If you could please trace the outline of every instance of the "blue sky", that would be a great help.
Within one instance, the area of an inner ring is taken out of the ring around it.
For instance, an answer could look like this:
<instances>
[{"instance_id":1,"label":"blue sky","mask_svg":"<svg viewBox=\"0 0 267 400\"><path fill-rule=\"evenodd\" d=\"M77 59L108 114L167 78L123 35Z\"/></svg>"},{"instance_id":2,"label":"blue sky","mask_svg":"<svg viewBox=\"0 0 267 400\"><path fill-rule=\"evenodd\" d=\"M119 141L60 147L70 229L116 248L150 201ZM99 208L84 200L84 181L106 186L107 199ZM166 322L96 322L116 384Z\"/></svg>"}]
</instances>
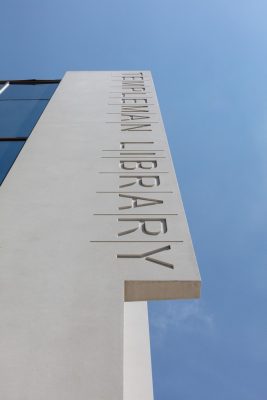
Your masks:
<instances>
[{"instance_id":1,"label":"blue sky","mask_svg":"<svg viewBox=\"0 0 267 400\"><path fill-rule=\"evenodd\" d=\"M149 306L154 379L155 400L262 400L267 398L267 289L267 252L266 248L267 230L267 28L266 20L267 5L265 1L163 0L123 0L67 0L3 0L1 4L1 48L0 79L47 78L61 78L66 70L150 69L153 74L179 183L203 280L202 299L197 301L153 302Z\"/></svg>"}]
</instances>

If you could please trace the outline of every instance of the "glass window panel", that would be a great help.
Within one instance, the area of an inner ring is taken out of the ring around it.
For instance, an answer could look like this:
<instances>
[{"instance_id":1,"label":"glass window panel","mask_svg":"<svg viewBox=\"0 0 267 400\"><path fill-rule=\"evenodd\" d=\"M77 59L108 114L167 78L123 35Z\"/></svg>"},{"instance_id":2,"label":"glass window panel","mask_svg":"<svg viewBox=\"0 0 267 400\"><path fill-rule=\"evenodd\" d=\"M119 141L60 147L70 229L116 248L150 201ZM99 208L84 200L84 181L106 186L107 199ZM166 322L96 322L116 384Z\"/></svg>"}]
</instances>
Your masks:
<instances>
[{"instance_id":1,"label":"glass window panel","mask_svg":"<svg viewBox=\"0 0 267 400\"><path fill-rule=\"evenodd\" d=\"M27 84L10 84L8 88L0 95L0 100L25 99L50 99L59 84L57 83L53 84L31 84L33 85Z\"/></svg>"},{"instance_id":2,"label":"glass window panel","mask_svg":"<svg viewBox=\"0 0 267 400\"><path fill-rule=\"evenodd\" d=\"M17 142L15 141L11 142L5 141L0 142L0 185L1 185L7 174L17 157L22 148L25 143L24 141Z\"/></svg>"},{"instance_id":3,"label":"glass window panel","mask_svg":"<svg viewBox=\"0 0 267 400\"><path fill-rule=\"evenodd\" d=\"M0 101L0 137L24 137L29 135L34 127L47 104L49 100L12 100L8 101Z\"/></svg>"},{"instance_id":4,"label":"glass window panel","mask_svg":"<svg viewBox=\"0 0 267 400\"><path fill-rule=\"evenodd\" d=\"M7 88L9 86L9 82L7 82L3 84L0 84L0 99L1 97L1 96Z\"/></svg>"}]
</instances>

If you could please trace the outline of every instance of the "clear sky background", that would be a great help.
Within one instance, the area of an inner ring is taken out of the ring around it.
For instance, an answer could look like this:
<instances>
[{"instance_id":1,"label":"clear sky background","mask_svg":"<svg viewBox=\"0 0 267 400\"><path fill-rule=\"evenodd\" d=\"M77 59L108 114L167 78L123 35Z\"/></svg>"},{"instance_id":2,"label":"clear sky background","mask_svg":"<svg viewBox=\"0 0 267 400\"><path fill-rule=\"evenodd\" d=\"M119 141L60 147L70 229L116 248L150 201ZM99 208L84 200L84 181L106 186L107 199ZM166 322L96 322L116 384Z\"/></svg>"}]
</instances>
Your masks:
<instances>
[{"instance_id":1,"label":"clear sky background","mask_svg":"<svg viewBox=\"0 0 267 400\"><path fill-rule=\"evenodd\" d=\"M1 16L0 79L49 78L61 78L66 70L131 70L150 69L153 74L178 179L203 280L202 299L198 301L151 302L149 307L155 400L267 400L267 217L266 213L267 191L267 2L258 0L134 0L1 0Z\"/></svg>"}]
</instances>

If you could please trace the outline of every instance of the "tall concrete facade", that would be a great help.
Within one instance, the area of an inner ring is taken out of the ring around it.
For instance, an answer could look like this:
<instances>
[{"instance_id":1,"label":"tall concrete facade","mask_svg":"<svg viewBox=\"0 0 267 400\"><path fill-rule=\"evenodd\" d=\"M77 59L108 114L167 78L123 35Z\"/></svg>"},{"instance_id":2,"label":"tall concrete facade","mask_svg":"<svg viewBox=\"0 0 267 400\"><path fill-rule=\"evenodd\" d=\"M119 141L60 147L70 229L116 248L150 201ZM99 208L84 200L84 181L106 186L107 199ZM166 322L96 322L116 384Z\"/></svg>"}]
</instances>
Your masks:
<instances>
[{"instance_id":1,"label":"tall concrete facade","mask_svg":"<svg viewBox=\"0 0 267 400\"><path fill-rule=\"evenodd\" d=\"M200 279L190 236L178 188L151 75L148 71L114 72L69 72L64 77L0 189L0 279L2 288L0 294L0 398L7 400L86 400L114 400L153 399L146 301L199 297Z\"/></svg>"}]
</instances>

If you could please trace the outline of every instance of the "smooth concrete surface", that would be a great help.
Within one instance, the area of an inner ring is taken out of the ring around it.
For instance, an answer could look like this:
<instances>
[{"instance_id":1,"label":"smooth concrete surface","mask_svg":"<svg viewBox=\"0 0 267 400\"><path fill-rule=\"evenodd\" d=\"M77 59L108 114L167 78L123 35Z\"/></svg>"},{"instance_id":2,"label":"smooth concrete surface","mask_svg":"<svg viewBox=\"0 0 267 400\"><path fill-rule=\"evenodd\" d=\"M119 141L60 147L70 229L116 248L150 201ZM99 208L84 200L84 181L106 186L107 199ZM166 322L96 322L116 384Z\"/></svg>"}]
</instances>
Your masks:
<instances>
[{"instance_id":1,"label":"smooth concrete surface","mask_svg":"<svg viewBox=\"0 0 267 400\"><path fill-rule=\"evenodd\" d=\"M124 302L124 372L123 385L124 389L123 400L135 400L139 399L146 400L153 400L153 391L152 376L151 361L150 346L149 329L147 303L145 302Z\"/></svg>"},{"instance_id":2,"label":"smooth concrete surface","mask_svg":"<svg viewBox=\"0 0 267 400\"><path fill-rule=\"evenodd\" d=\"M9 400L122 400L123 393L123 300L138 300L197 297L199 293L200 279L189 233L178 189L150 72L71 72L66 74L0 189L0 399Z\"/></svg>"}]
</instances>

